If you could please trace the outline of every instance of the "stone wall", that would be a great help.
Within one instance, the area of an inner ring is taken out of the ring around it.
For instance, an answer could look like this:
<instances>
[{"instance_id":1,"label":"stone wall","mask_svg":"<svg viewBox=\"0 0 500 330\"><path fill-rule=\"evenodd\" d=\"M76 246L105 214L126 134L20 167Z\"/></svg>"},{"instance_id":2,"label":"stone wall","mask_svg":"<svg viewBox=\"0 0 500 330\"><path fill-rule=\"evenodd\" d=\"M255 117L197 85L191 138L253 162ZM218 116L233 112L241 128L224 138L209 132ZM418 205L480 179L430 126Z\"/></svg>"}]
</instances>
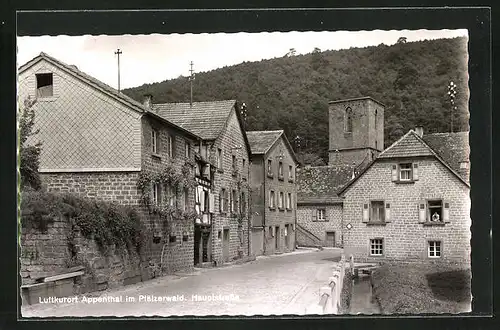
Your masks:
<instances>
[{"instance_id":1,"label":"stone wall","mask_svg":"<svg viewBox=\"0 0 500 330\"><path fill-rule=\"evenodd\" d=\"M216 155L219 148L222 150L222 168L219 168L215 171L213 183L213 191L215 195L215 213L213 214L212 233L212 259L218 264L224 263L223 252L224 248L223 235L223 229L229 229L229 253L225 261L231 261L240 257L240 255L249 255L251 250L250 243L249 216L248 218L249 202L249 152L246 147L242 129L238 121L234 108L230 115L226 126L223 132L215 142L210 150L210 155ZM221 189L225 189L229 194L233 190L238 191L238 203L241 203L241 193L243 192L245 196L246 210L244 213L244 220L241 226L231 212L220 212L220 197ZM238 175L233 175L232 156L236 156ZM243 167L243 160L245 160L245 164Z\"/></svg>"},{"instance_id":2,"label":"stone wall","mask_svg":"<svg viewBox=\"0 0 500 330\"><path fill-rule=\"evenodd\" d=\"M85 266L84 274L74 287L74 294L97 291L147 280L155 276L154 269L150 267L144 256L140 256L134 246L128 249L124 247L116 248L111 246L101 250L94 240L87 239L78 231L72 229L69 219L61 217L48 224L47 231L42 233L38 228L23 228L21 235L21 247L20 256L22 285L35 283L37 278L54 275L74 266Z\"/></svg>"},{"instance_id":3,"label":"stone wall","mask_svg":"<svg viewBox=\"0 0 500 330\"><path fill-rule=\"evenodd\" d=\"M394 161L378 159L344 194L344 223L350 222L354 227L344 235L344 247L346 255L354 254L355 260L363 260L378 261L388 259L413 261L444 261L449 260L470 263L470 207L469 188L435 158L420 158L409 160L400 159L399 162L412 161L417 161L419 170L419 180L408 183L391 182L391 171ZM449 222L437 225L431 225L419 222L419 204L430 199L440 199L449 204ZM380 224L364 223L362 219L363 205L374 200L390 204L390 222ZM429 258L427 248L429 240L441 241L442 247L442 258ZM383 256L370 256L369 246L370 239L383 238Z\"/></svg>"},{"instance_id":4,"label":"stone wall","mask_svg":"<svg viewBox=\"0 0 500 330\"><path fill-rule=\"evenodd\" d=\"M299 205L297 212L297 223L318 237L322 242L323 247L327 245L326 237L328 232L335 232L335 247L342 247L342 233L343 225L342 227L343 215L342 204L335 204L333 205ZM326 213L326 221L321 221L313 220L313 214L319 209L325 209ZM299 240L299 246L301 243Z\"/></svg>"},{"instance_id":5,"label":"stone wall","mask_svg":"<svg viewBox=\"0 0 500 330\"><path fill-rule=\"evenodd\" d=\"M264 243L264 250L265 254L270 254L288 252L295 250L295 233L293 230L293 224L295 224L296 214L297 193L296 182L296 164L291 153L286 146L282 138L266 153L263 163L264 179L265 190L261 192L266 195L263 196L265 213L264 224L266 232ZM275 232L275 236L269 235L269 227L279 227L279 231ZM270 192L274 190L274 208L270 208ZM280 179L278 171L280 160L283 165L283 175ZM283 207L279 208L279 200L280 192L283 192ZM286 208L287 204L288 193L291 193L291 208ZM272 176L268 171L267 166L269 160L271 160L272 166ZM288 238L288 244L286 244L285 235L285 228L287 228ZM289 166L292 165L292 176L289 178ZM276 239L278 244L276 249Z\"/></svg>"}]
</instances>

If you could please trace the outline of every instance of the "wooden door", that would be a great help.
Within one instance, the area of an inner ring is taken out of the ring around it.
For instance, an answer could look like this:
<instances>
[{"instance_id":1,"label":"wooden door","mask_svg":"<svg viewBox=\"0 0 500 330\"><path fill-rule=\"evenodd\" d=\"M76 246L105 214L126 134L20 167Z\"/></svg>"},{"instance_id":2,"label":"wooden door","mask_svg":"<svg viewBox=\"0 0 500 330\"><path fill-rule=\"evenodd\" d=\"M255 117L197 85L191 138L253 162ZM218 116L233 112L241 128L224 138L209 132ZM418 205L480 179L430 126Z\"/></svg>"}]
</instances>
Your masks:
<instances>
[{"instance_id":1,"label":"wooden door","mask_svg":"<svg viewBox=\"0 0 500 330\"><path fill-rule=\"evenodd\" d=\"M229 262L229 246L230 242L229 235L229 229L224 229L223 232L223 260L227 262L228 260Z\"/></svg>"},{"instance_id":2,"label":"wooden door","mask_svg":"<svg viewBox=\"0 0 500 330\"><path fill-rule=\"evenodd\" d=\"M331 231L333 232L326 232L326 246L331 247L335 247L335 232Z\"/></svg>"}]
</instances>

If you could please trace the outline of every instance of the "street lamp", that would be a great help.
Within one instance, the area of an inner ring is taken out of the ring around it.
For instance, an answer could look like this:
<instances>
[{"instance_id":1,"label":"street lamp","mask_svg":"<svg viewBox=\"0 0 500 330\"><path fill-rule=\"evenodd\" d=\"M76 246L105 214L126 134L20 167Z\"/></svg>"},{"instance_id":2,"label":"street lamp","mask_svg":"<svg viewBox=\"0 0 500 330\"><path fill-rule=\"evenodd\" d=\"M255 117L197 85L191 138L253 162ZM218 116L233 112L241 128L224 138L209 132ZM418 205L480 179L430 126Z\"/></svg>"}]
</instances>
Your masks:
<instances>
[{"instance_id":1,"label":"street lamp","mask_svg":"<svg viewBox=\"0 0 500 330\"><path fill-rule=\"evenodd\" d=\"M457 85L452 81L450 81L450 83L448 85L448 93L447 93L450 98L450 131L453 132L453 116L454 112L457 108L455 104L455 97L457 93L456 89Z\"/></svg>"}]
</instances>

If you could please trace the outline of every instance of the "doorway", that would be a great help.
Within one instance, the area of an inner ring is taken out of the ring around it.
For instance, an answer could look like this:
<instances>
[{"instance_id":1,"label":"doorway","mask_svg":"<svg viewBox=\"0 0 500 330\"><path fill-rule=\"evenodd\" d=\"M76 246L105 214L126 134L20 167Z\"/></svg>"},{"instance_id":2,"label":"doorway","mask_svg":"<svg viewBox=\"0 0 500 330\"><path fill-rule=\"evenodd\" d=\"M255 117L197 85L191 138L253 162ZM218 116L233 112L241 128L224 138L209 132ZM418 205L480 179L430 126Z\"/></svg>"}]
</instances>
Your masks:
<instances>
[{"instance_id":1,"label":"doorway","mask_svg":"<svg viewBox=\"0 0 500 330\"><path fill-rule=\"evenodd\" d=\"M229 245L230 241L229 237L229 229L224 229L223 232L223 259L225 262L229 261Z\"/></svg>"},{"instance_id":2,"label":"doorway","mask_svg":"<svg viewBox=\"0 0 500 330\"><path fill-rule=\"evenodd\" d=\"M326 246L329 247L335 247L335 232L333 231L329 231L327 232L326 233Z\"/></svg>"},{"instance_id":3,"label":"doorway","mask_svg":"<svg viewBox=\"0 0 500 330\"><path fill-rule=\"evenodd\" d=\"M275 228L275 250L278 251L279 251L280 245L280 237L281 235L280 228L281 227L277 226Z\"/></svg>"}]
</instances>

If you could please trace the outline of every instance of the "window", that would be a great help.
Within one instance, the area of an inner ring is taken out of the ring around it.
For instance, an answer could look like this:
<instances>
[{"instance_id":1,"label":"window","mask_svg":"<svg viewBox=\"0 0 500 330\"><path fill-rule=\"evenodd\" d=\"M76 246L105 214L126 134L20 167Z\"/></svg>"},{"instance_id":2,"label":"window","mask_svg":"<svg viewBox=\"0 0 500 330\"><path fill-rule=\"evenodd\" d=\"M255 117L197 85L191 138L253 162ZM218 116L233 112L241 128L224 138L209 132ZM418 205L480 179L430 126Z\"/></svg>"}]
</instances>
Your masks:
<instances>
[{"instance_id":1,"label":"window","mask_svg":"<svg viewBox=\"0 0 500 330\"><path fill-rule=\"evenodd\" d=\"M267 163L267 172L268 176L272 177L273 175L272 165L272 161L270 158Z\"/></svg>"},{"instance_id":2,"label":"window","mask_svg":"<svg viewBox=\"0 0 500 330\"><path fill-rule=\"evenodd\" d=\"M433 200L428 201L428 219L432 222L442 222L443 220L443 202L440 200Z\"/></svg>"},{"instance_id":3,"label":"window","mask_svg":"<svg viewBox=\"0 0 500 330\"><path fill-rule=\"evenodd\" d=\"M460 169L467 169L468 167L468 161L464 161L460 162Z\"/></svg>"},{"instance_id":4,"label":"window","mask_svg":"<svg viewBox=\"0 0 500 330\"><path fill-rule=\"evenodd\" d=\"M185 144L185 158L188 158L189 159L191 155L191 150L190 145L188 141L186 141Z\"/></svg>"},{"instance_id":5,"label":"window","mask_svg":"<svg viewBox=\"0 0 500 330\"><path fill-rule=\"evenodd\" d=\"M204 203L203 208L202 210L206 213L210 212L209 211L210 205L210 199L209 192L207 190L203 190L203 199Z\"/></svg>"},{"instance_id":6,"label":"window","mask_svg":"<svg viewBox=\"0 0 500 330\"><path fill-rule=\"evenodd\" d=\"M287 193L287 209L290 210L292 209L292 195L291 193Z\"/></svg>"},{"instance_id":7,"label":"window","mask_svg":"<svg viewBox=\"0 0 500 330\"><path fill-rule=\"evenodd\" d=\"M293 166L291 165L289 165L289 181L293 181Z\"/></svg>"},{"instance_id":8,"label":"window","mask_svg":"<svg viewBox=\"0 0 500 330\"><path fill-rule=\"evenodd\" d=\"M283 164L280 160L279 164L278 177L282 179L284 174L283 173Z\"/></svg>"},{"instance_id":9,"label":"window","mask_svg":"<svg viewBox=\"0 0 500 330\"><path fill-rule=\"evenodd\" d=\"M167 137L167 153L169 157L175 157L174 152L174 146L175 140L173 136L169 135Z\"/></svg>"},{"instance_id":10,"label":"window","mask_svg":"<svg viewBox=\"0 0 500 330\"><path fill-rule=\"evenodd\" d=\"M152 152L153 154L157 154L158 152L158 131L154 129L152 129L151 134L151 140Z\"/></svg>"},{"instance_id":11,"label":"window","mask_svg":"<svg viewBox=\"0 0 500 330\"><path fill-rule=\"evenodd\" d=\"M317 221L326 221L326 210L324 209L317 209Z\"/></svg>"},{"instance_id":12,"label":"window","mask_svg":"<svg viewBox=\"0 0 500 330\"><path fill-rule=\"evenodd\" d=\"M178 238L174 235L169 235L169 241L170 243L174 243L176 242L176 238Z\"/></svg>"},{"instance_id":13,"label":"window","mask_svg":"<svg viewBox=\"0 0 500 330\"><path fill-rule=\"evenodd\" d=\"M151 197L153 206L154 205L160 205L161 199L161 189L160 184L156 183L155 182L152 186L152 190Z\"/></svg>"},{"instance_id":14,"label":"window","mask_svg":"<svg viewBox=\"0 0 500 330\"><path fill-rule=\"evenodd\" d=\"M284 208L284 194L283 192L279 192L279 208L282 209Z\"/></svg>"},{"instance_id":15,"label":"window","mask_svg":"<svg viewBox=\"0 0 500 330\"><path fill-rule=\"evenodd\" d=\"M189 193L188 189L185 188L183 192L184 196L182 197L184 197L184 201L183 205L184 207L184 211L187 211L189 203Z\"/></svg>"},{"instance_id":16,"label":"window","mask_svg":"<svg viewBox=\"0 0 500 330\"><path fill-rule=\"evenodd\" d=\"M385 213L384 202L382 201L372 201L371 204L371 212L370 221L373 222L384 222L385 220Z\"/></svg>"},{"instance_id":17,"label":"window","mask_svg":"<svg viewBox=\"0 0 500 330\"><path fill-rule=\"evenodd\" d=\"M222 150L221 148L218 148L217 153L217 162L218 160L217 165L218 169L222 170L223 165Z\"/></svg>"},{"instance_id":18,"label":"window","mask_svg":"<svg viewBox=\"0 0 500 330\"><path fill-rule=\"evenodd\" d=\"M241 212L244 213L246 212L246 203L245 194L243 191L241 194L241 203L240 201L241 207Z\"/></svg>"},{"instance_id":19,"label":"window","mask_svg":"<svg viewBox=\"0 0 500 330\"><path fill-rule=\"evenodd\" d=\"M232 213L237 213L238 211L238 199L237 192L236 190L232 190L232 210L231 208Z\"/></svg>"},{"instance_id":20,"label":"window","mask_svg":"<svg viewBox=\"0 0 500 330\"><path fill-rule=\"evenodd\" d=\"M346 107L344 118L344 131L347 132L352 132L352 110L349 106L347 109Z\"/></svg>"},{"instance_id":21,"label":"window","mask_svg":"<svg viewBox=\"0 0 500 330\"><path fill-rule=\"evenodd\" d=\"M221 191L219 198L220 198L220 212L227 212L228 208L228 197L226 189L222 188Z\"/></svg>"},{"instance_id":22,"label":"window","mask_svg":"<svg viewBox=\"0 0 500 330\"><path fill-rule=\"evenodd\" d=\"M399 166L400 170L399 174L400 173L399 179L402 181L408 181L412 180L412 164L410 163L406 163L404 164L400 164Z\"/></svg>"},{"instance_id":23,"label":"window","mask_svg":"<svg viewBox=\"0 0 500 330\"><path fill-rule=\"evenodd\" d=\"M383 254L383 239L379 238L375 238L377 239L371 239L370 242L370 255L373 256L382 256Z\"/></svg>"},{"instance_id":24,"label":"window","mask_svg":"<svg viewBox=\"0 0 500 330\"><path fill-rule=\"evenodd\" d=\"M167 201L169 206L174 207L177 205L177 201L176 190L175 188L169 185L167 185L166 188Z\"/></svg>"},{"instance_id":25,"label":"window","mask_svg":"<svg viewBox=\"0 0 500 330\"><path fill-rule=\"evenodd\" d=\"M428 257L431 258L440 258L442 249L441 246L441 241L429 241L428 244Z\"/></svg>"},{"instance_id":26,"label":"window","mask_svg":"<svg viewBox=\"0 0 500 330\"><path fill-rule=\"evenodd\" d=\"M237 173L237 157L234 155L232 155L232 165L233 175Z\"/></svg>"},{"instance_id":27,"label":"window","mask_svg":"<svg viewBox=\"0 0 500 330\"><path fill-rule=\"evenodd\" d=\"M275 207L275 192L271 190L270 192L269 199L269 207L272 209L276 208Z\"/></svg>"},{"instance_id":28,"label":"window","mask_svg":"<svg viewBox=\"0 0 500 330\"><path fill-rule=\"evenodd\" d=\"M53 74L51 73L45 73L43 74L36 74L36 96L39 98L53 97Z\"/></svg>"}]
</instances>

